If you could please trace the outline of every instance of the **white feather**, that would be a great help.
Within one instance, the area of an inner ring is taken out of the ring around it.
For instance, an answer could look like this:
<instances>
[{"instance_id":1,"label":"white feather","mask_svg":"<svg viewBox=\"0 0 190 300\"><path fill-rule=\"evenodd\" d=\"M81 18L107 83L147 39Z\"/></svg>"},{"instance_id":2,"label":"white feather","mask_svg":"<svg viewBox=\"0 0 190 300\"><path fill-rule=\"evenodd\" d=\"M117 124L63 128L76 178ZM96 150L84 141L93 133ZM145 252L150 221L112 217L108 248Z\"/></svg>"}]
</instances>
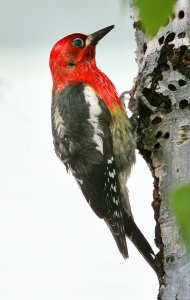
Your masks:
<instances>
[{"instance_id":1,"label":"white feather","mask_svg":"<svg viewBox=\"0 0 190 300\"><path fill-rule=\"evenodd\" d=\"M64 123L62 116L60 115L58 107L56 105L56 108L53 116L54 118L54 122L56 129L57 133L61 139L62 138L63 138L65 130Z\"/></svg>"},{"instance_id":2,"label":"white feather","mask_svg":"<svg viewBox=\"0 0 190 300\"><path fill-rule=\"evenodd\" d=\"M98 101L99 101L95 93L91 87L87 86L86 86L84 90L85 98L86 102L89 103L89 108L90 118L88 119L94 129L94 134L93 138L96 144L97 144L96 149L100 151L103 155L103 138L102 140L103 133L102 129L100 127L98 117L101 113L102 111L100 106L99 105Z\"/></svg>"}]
</instances>

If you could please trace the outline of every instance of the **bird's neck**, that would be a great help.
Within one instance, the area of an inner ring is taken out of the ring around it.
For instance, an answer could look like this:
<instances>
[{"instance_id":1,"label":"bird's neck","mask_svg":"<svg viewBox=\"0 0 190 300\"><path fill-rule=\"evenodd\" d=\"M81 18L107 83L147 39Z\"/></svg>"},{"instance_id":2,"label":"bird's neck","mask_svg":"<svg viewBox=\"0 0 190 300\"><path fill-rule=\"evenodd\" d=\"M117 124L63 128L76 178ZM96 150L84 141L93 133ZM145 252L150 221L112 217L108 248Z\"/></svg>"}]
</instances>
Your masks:
<instances>
[{"instance_id":1,"label":"bird's neck","mask_svg":"<svg viewBox=\"0 0 190 300\"><path fill-rule=\"evenodd\" d=\"M90 62L83 63L79 63L76 65L72 66L69 68L58 69L57 73L54 73L53 80L53 93L56 93L62 90L68 86L73 85L79 83L83 83L92 87L98 96L105 101L110 110L114 109L115 106L119 106L123 109L123 106L119 98L116 90L114 85L104 73L97 68L95 61Z\"/></svg>"}]
</instances>

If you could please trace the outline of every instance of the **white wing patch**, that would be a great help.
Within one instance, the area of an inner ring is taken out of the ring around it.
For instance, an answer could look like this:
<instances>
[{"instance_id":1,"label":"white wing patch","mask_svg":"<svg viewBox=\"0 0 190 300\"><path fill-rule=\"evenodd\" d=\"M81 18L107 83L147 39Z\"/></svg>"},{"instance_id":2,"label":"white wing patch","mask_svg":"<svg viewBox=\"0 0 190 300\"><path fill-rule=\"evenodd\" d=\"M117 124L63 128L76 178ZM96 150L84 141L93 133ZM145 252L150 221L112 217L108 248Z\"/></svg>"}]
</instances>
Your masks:
<instances>
[{"instance_id":1,"label":"white wing patch","mask_svg":"<svg viewBox=\"0 0 190 300\"><path fill-rule=\"evenodd\" d=\"M114 160L113 155L110 160L109 158L107 162L109 163L107 164L112 164ZM108 167L107 169L109 169Z\"/></svg>"},{"instance_id":2,"label":"white wing patch","mask_svg":"<svg viewBox=\"0 0 190 300\"><path fill-rule=\"evenodd\" d=\"M63 138L65 130L64 123L62 116L60 115L58 107L56 105L56 108L53 116L54 118L55 129L56 129L57 133L61 139L62 138Z\"/></svg>"},{"instance_id":3,"label":"white wing patch","mask_svg":"<svg viewBox=\"0 0 190 300\"><path fill-rule=\"evenodd\" d=\"M83 185L83 180L81 179L76 178L78 183L80 184L78 185Z\"/></svg>"},{"instance_id":4,"label":"white wing patch","mask_svg":"<svg viewBox=\"0 0 190 300\"><path fill-rule=\"evenodd\" d=\"M102 111L100 106L99 105L98 101L99 101L93 89L88 86L86 86L84 90L85 99L88 104L89 102L89 108L90 118L88 119L94 129L94 134L93 138L96 144L97 144L96 149L100 151L103 155L103 133L102 129L101 129L98 121L98 117L101 113Z\"/></svg>"},{"instance_id":5,"label":"white wing patch","mask_svg":"<svg viewBox=\"0 0 190 300\"><path fill-rule=\"evenodd\" d=\"M109 171L109 176L112 178L114 178L116 174L115 169L113 169L113 172Z\"/></svg>"}]
</instances>

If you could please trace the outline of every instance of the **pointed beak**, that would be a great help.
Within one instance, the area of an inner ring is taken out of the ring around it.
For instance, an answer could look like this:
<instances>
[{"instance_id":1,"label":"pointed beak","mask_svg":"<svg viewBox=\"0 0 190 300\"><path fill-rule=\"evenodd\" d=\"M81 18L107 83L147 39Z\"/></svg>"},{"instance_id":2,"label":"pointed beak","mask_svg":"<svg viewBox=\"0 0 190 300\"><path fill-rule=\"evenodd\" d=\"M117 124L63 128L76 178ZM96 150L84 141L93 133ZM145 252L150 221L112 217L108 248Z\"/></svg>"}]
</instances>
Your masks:
<instances>
[{"instance_id":1,"label":"pointed beak","mask_svg":"<svg viewBox=\"0 0 190 300\"><path fill-rule=\"evenodd\" d=\"M88 36L88 43L91 45L95 45L93 46L97 45L98 42L108 33L114 28L114 25L110 25L112 26L109 26L100 30L95 32Z\"/></svg>"}]
</instances>

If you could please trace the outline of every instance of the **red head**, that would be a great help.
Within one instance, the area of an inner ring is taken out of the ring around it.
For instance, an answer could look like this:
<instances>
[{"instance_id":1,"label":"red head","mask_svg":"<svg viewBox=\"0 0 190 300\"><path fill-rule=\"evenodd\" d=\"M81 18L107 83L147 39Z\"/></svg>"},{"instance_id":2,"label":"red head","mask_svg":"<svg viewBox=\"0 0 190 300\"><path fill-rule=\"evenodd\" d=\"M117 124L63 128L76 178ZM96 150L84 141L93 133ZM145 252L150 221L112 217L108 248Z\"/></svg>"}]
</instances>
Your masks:
<instances>
[{"instance_id":1,"label":"red head","mask_svg":"<svg viewBox=\"0 0 190 300\"><path fill-rule=\"evenodd\" d=\"M75 33L65 37L57 42L52 49L50 56L50 67L52 75L53 81L53 94L60 90L64 89L67 85L74 84L81 82L91 85L91 87L95 89L101 98L107 93L107 97L109 98L109 93L112 98L118 98L115 89L113 85L109 79L97 68L95 60L95 52L97 43L111 30L115 27L112 25L89 35L85 35L80 33ZM118 99L116 100L118 103Z\"/></svg>"},{"instance_id":2,"label":"red head","mask_svg":"<svg viewBox=\"0 0 190 300\"><path fill-rule=\"evenodd\" d=\"M61 75L68 75L72 74L76 66L78 68L79 64L83 64L89 61L94 62L95 62L95 46L90 44L90 36L85 35L80 33L74 33L58 41L54 46L51 52L50 57L50 68L52 73L53 79L56 74L57 73L61 71L60 69L61 67L63 74Z\"/></svg>"}]
</instances>

